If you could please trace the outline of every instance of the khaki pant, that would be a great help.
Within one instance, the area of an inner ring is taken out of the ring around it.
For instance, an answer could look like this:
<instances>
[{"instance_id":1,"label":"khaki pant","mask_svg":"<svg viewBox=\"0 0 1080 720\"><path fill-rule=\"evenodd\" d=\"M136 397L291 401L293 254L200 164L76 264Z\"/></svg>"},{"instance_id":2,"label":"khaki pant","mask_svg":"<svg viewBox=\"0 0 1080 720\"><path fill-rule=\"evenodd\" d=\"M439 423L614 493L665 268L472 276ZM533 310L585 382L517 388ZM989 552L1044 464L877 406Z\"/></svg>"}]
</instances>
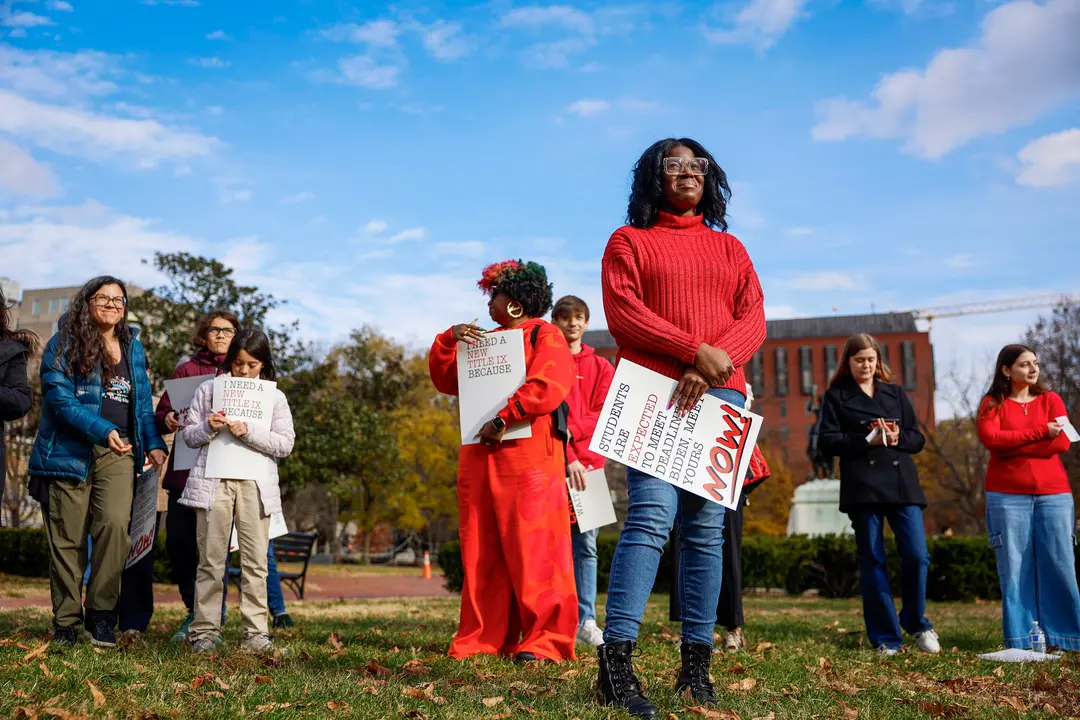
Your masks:
<instances>
[{"instance_id":1,"label":"khaki pant","mask_svg":"<svg viewBox=\"0 0 1080 720\"><path fill-rule=\"evenodd\" d=\"M252 480L220 480L210 510L197 509L196 537L199 553L199 564L196 576L195 618L189 631L192 642L202 638L215 639L221 635L222 579L225 575L229 542L234 520L237 528L242 577L240 604L244 637L268 633L268 611L266 582L269 539L269 517L263 514L257 483Z\"/></svg>"},{"instance_id":2,"label":"khaki pant","mask_svg":"<svg viewBox=\"0 0 1080 720\"><path fill-rule=\"evenodd\" d=\"M47 531L50 550L50 584L55 627L70 627L82 621L81 584L87 561L87 536L92 536L91 571L85 604L88 612L114 612L119 598L122 572L130 549L129 527L134 488L134 461L131 452L119 457L108 449L95 446L92 450L92 463L87 479L82 482L52 478L48 483Z\"/></svg>"}]
</instances>

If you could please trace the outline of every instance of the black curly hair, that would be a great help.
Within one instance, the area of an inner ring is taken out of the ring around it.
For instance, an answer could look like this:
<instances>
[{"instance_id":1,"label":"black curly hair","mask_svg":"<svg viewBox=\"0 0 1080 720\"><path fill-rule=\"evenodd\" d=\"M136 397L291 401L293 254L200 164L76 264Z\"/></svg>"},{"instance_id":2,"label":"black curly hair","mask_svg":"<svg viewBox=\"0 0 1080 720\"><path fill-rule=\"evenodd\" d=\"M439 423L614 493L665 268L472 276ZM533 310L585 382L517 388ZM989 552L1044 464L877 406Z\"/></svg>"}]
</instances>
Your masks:
<instances>
[{"instance_id":1,"label":"black curly hair","mask_svg":"<svg viewBox=\"0 0 1080 720\"><path fill-rule=\"evenodd\" d=\"M100 368L105 383L111 378L113 366L101 331L91 315L90 302L102 287L109 285L119 285L125 299L122 318L115 328L115 334L123 345L128 346L134 336L127 323L128 313L127 303L128 293L125 283L116 277L106 275L91 279L72 298L70 309L59 321L60 346L67 365L67 373L72 376L77 374L85 376Z\"/></svg>"},{"instance_id":2,"label":"black curly hair","mask_svg":"<svg viewBox=\"0 0 1080 720\"><path fill-rule=\"evenodd\" d=\"M495 263L486 267L478 284L484 292L492 297L500 292L521 305L526 315L531 318L542 318L552 308L553 298L553 285L548 282L545 267L535 262L526 262L521 259Z\"/></svg>"},{"instance_id":3,"label":"black curly hair","mask_svg":"<svg viewBox=\"0 0 1080 720\"><path fill-rule=\"evenodd\" d=\"M627 212L627 223L633 227L647 229L656 224L663 199L663 177L662 162L672 149L680 146L690 149L696 156L709 160L709 167L704 179L703 195L698 208L706 224L722 231L727 231L726 208L731 196L731 190L725 173L709 152L697 141L687 138L668 138L656 142L644 152L634 167L632 183Z\"/></svg>"},{"instance_id":4,"label":"black curly hair","mask_svg":"<svg viewBox=\"0 0 1080 720\"><path fill-rule=\"evenodd\" d=\"M2 287L0 287L0 340L11 339L23 345L32 356L40 350L41 340L35 333L26 329L18 329L11 326L9 310L9 302L5 296Z\"/></svg>"}]
</instances>

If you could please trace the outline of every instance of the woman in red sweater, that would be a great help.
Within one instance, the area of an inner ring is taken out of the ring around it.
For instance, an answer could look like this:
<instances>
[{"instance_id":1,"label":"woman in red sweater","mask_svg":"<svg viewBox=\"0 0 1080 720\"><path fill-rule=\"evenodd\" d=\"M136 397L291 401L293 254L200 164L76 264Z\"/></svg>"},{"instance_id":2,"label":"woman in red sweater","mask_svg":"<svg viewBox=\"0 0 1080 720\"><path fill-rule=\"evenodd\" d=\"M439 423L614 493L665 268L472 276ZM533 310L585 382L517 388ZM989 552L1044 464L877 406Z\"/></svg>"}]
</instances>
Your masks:
<instances>
[{"instance_id":1,"label":"woman in red sweater","mask_svg":"<svg viewBox=\"0 0 1080 720\"><path fill-rule=\"evenodd\" d=\"M744 246L726 231L726 204L731 194L725 174L705 148L690 138L660 140L643 153L634 170L627 225L616 231L609 240L602 263L602 287L606 318L622 358L679 380L672 402L685 415L706 392L742 408L746 383L743 366L764 342L766 332L761 285ZM628 470L629 512L611 566L604 645L599 647L599 699L639 717L654 717L659 710L643 696L630 661L666 539L678 513L681 536L679 593L682 601L682 666L675 689L688 692L697 704L716 704L709 676L713 633L721 581L723 531L725 508L641 471Z\"/></svg>"},{"instance_id":2,"label":"woman in red sweater","mask_svg":"<svg viewBox=\"0 0 1080 720\"><path fill-rule=\"evenodd\" d=\"M1042 386L1037 358L1033 350L1023 345L1008 345L999 353L991 385L979 408L978 436L991 455L986 478L986 513L991 545L995 550L1003 601L1003 630L1006 648L1030 648L1029 634L1035 621L1045 632L1047 645L1074 651L1080 650L1080 597L1075 570L1073 530L1074 506L1070 484L1059 455L1071 446L1059 419L1067 415L1062 398Z\"/></svg>"}]
</instances>

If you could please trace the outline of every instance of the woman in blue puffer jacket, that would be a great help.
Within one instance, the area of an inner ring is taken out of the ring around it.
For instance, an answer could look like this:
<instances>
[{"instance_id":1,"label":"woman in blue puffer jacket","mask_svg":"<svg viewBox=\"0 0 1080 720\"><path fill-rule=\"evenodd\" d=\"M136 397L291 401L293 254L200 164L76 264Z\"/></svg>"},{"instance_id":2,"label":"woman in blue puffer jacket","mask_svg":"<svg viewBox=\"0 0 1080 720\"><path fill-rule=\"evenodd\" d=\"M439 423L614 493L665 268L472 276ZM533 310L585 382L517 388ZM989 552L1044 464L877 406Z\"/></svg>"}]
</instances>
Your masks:
<instances>
[{"instance_id":1,"label":"woman in blue puffer jacket","mask_svg":"<svg viewBox=\"0 0 1080 720\"><path fill-rule=\"evenodd\" d=\"M136 330L127 325L127 292L124 283L109 275L90 280L73 298L69 312L60 320L60 329L47 344L41 364L42 416L30 463L34 496L42 502L50 547L50 576L55 642L70 645L78 640L78 623L83 619L94 646L115 646L116 608L119 596L121 576L129 549L129 524L135 476L142 468L144 455L159 468L166 462L166 446L156 428L145 355ZM87 534L92 538L91 575L86 594L86 616L82 613L81 580L87 562Z\"/></svg>"}]
</instances>

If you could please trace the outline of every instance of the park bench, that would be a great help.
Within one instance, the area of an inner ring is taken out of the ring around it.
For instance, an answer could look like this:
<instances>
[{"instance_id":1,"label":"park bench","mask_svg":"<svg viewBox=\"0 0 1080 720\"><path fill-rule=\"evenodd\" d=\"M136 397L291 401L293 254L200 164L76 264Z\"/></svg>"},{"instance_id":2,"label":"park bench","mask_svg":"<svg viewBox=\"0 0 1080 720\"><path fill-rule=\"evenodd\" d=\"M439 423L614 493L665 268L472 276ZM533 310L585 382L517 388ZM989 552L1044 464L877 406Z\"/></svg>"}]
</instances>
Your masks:
<instances>
[{"instance_id":1,"label":"park bench","mask_svg":"<svg viewBox=\"0 0 1080 720\"><path fill-rule=\"evenodd\" d=\"M318 533L304 533L291 532L273 539L275 561L279 564L284 563L303 563L302 569L298 572L283 571L279 566L279 576L282 584L290 587L301 601L304 597L305 580L315 541L318 537ZM229 580L236 584L239 590L241 581L241 569L237 567L230 567L228 571Z\"/></svg>"}]
</instances>

